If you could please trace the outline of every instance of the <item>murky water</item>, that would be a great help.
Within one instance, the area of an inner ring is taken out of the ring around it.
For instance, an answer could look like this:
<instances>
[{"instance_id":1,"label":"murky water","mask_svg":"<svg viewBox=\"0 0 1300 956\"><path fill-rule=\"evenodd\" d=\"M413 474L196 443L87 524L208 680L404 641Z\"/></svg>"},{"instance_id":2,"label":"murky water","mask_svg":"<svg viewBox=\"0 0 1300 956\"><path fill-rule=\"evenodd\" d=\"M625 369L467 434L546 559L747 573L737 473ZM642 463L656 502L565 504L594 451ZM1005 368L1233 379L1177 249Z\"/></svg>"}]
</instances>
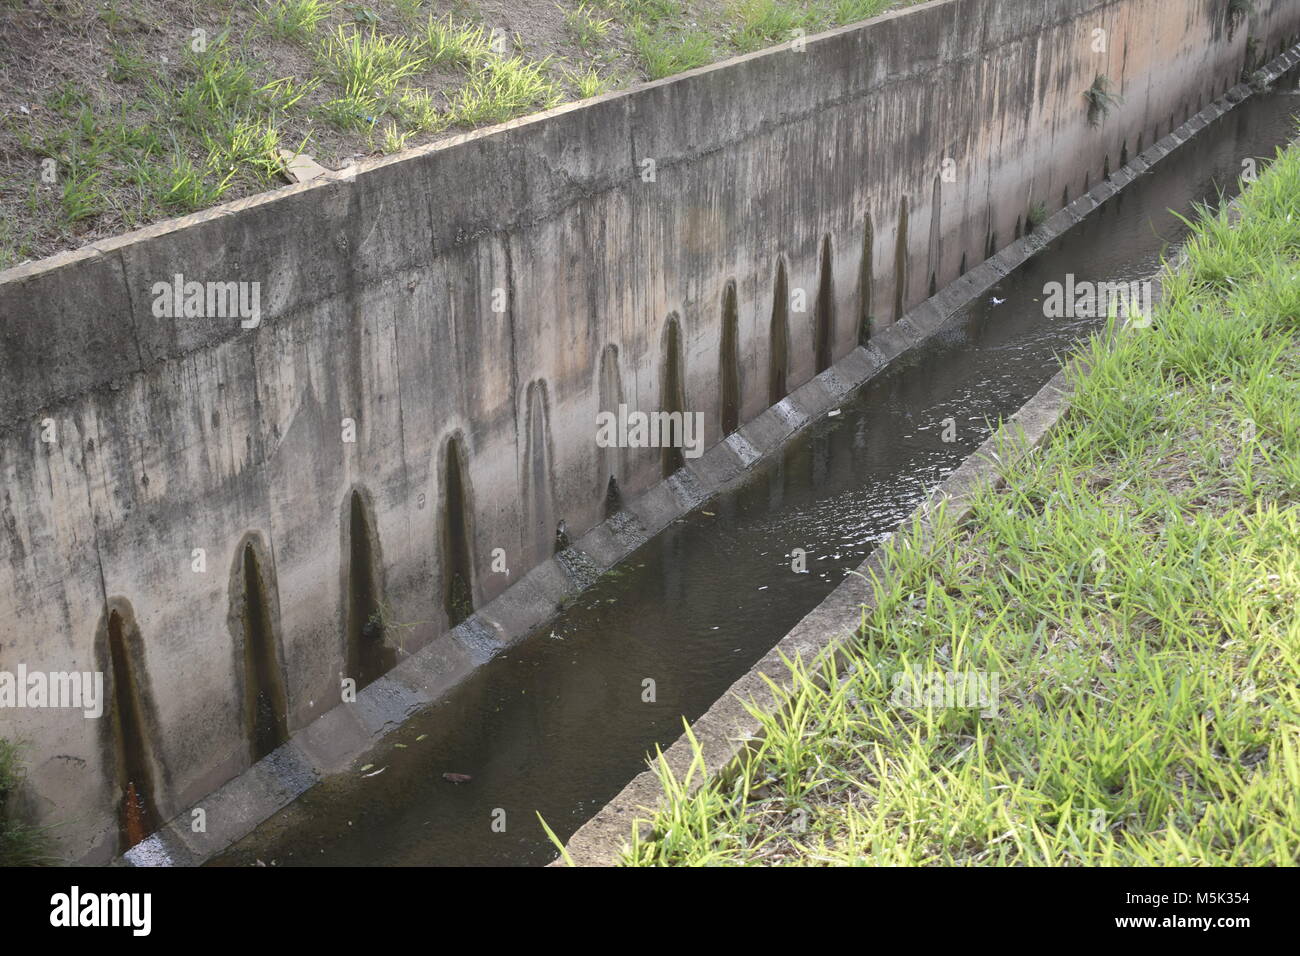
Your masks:
<instances>
[{"instance_id":1,"label":"murky water","mask_svg":"<svg viewBox=\"0 0 1300 956\"><path fill-rule=\"evenodd\" d=\"M1292 135L1297 98L1274 94L1246 102L1017 271L945 332L865 386L841 411L792 443L782 457L757 469L740 489L704 506L640 549L549 627L483 667L445 701L412 719L369 758L378 776L342 775L322 783L217 860L217 864L446 865L544 864L557 855L537 821L539 811L561 838L566 838L638 773L656 743L666 746L769 649L989 434L988 424L1015 411L1059 369L1059 357L1100 324L1092 319L1045 319L1043 283L1065 279L1123 281L1148 277L1185 229L1169 209L1190 216L1192 204L1234 193L1245 159L1267 159ZM793 573L790 555L796 547L807 551L807 574ZM944 419L953 419L956 441L944 442ZM469 774L468 783L448 783L443 773ZM655 701L643 700L646 679L654 680Z\"/></svg>"}]
</instances>

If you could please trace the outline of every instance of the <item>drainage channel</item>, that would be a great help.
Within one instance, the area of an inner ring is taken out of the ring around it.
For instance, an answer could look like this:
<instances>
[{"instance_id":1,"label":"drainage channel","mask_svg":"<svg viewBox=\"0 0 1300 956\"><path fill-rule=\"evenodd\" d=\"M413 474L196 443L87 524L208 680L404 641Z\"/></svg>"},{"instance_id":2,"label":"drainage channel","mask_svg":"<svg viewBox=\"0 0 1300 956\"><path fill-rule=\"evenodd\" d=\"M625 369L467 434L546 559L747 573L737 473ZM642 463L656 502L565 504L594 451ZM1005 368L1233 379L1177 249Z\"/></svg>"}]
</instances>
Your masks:
<instances>
[{"instance_id":1,"label":"drainage channel","mask_svg":"<svg viewBox=\"0 0 1300 956\"><path fill-rule=\"evenodd\" d=\"M672 525L585 592L549 626L485 664L441 702L416 715L370 753L362 770L328 777L213 861L213 865L541 865L558 855L538 824L537 813L565 840L643 768L646 753L679 737L683 718L694 719L777 642L988 436L988 424L1013 413L1059 369L1061 356L1101 324L1096 318L1045 318L1045 282L1136 281L1156 273L1163 254L1186 233L1177 215L1233 194L1245 160L1265 161L1292 136L1300 99L1272 92L1241 104L1030 260L926 343L868 382L840 411L793 440L780 456L756 466L742 483ZM797 548L805 552L806 572L796 573Z\"/></svg>"}]
</instances>

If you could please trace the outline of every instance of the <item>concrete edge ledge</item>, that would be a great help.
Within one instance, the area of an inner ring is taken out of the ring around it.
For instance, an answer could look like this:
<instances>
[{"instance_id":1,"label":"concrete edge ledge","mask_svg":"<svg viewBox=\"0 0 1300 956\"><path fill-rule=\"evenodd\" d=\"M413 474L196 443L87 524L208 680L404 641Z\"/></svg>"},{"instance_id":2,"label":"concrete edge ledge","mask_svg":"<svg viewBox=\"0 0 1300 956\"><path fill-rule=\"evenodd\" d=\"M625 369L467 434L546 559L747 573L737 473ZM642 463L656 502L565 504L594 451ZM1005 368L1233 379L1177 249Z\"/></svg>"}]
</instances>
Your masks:
<instances>
[{"instance_id":1,"label":"concrete edge ledge","mask_svg":"<svg viewBox=\"0 0 1300 956\"><path fill-rule=\"evenodd\" d=\"M1241 83L1026 236L975 267L836 362L588 532L563 551L541 563L456 628L402 659L393 669L357 693L356 704L340 703L294 734L286 744L169 820L161 829L114 861L114 866L200 865L239 841L327 775L344 771L420 710L446 696L475 669L557 617L563 606L671 523L743 480L751 469L838 406L900 356L914 350L943 328L959 311L1206 125L1249 97L1253 87ZM753 734L752 719L735 695L749 693L760 706L772 704L771 692L757 675L780 665L780 656L825 651L849 604L858 612L862 599L847 594L857 577L852 574L696 722L712 735L707 769L711 775L724 767ZM630 825L632 805L654 806L658 782L648 770L637 777L570 840L570 853L595 866L615 861L622 845L612 843L611 818ZM978 463L996 436L991 436L921 507L927 510L946 496L950 509L964 501L960 489L986 476L988 467ZM1057 389L1055 419L1065 407L1061 373L1009 419L1031 436L1033 422L1050 408L1045 392ZM1260 70L1269 82L1300 61L1298 44ZM873 554L858 570L858 574L880 573ZM207 832L192 832L198 811L209 825ZM677 760L686 741L682 737L667 753Z\"/></svg>"}]
</instances>

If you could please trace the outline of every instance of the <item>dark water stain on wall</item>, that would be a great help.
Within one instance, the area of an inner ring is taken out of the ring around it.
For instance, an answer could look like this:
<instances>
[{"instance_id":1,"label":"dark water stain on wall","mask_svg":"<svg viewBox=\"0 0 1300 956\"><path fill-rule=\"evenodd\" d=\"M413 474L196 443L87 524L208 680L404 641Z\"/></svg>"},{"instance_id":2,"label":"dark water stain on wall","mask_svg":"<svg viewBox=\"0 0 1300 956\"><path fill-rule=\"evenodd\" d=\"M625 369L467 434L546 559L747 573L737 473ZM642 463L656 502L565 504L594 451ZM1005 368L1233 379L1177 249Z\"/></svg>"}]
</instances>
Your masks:
<instances>
[{"instance_id":1,"label":"dark water stain on wall","mask_svg":"<svg viewBox=\"0 0 1300 956\"><path fill-rule=\"evenodd\" d=\"M382 560L373 517L373 508L361 488L355 488L349 495L345 507L344 528L345 544L344 553L347 606L346 618L347 676L355 679L358 689L366 686L393 666L396 652L386 644L387 621L383 595Z\"/></svg>"},{"instance_id":2,"label":"dark water stain on wall","mask_svg":"<svg viewBox=\"0 0 1300 956\"><path fill-rule=\"evenodd\" d=\"M726 284L723 297L721 340L719 366L721 425L722 436L729 435L739 427L741 401L738 314L736 283L732 280Z\"/></svg>"},{"instance_id":3,"label":"dark water stain on wall","mask_svg":"<svg viewBox=\"0 0 1300 956\"><path fill-rule=\"evenodd\" d=\"M817 297L814 340L815 352L815 370L819 373L829 368L834 360L834 337L835 331L833 261L830 235L825 235L821 245L818 293Z\"/></svg>"},{"instance_id":4,"label":"dark water stain on wall","mask_svg":"<svg viewBox=\"0 0 1300 956\"><path fill-rule=\"evenodd\" d=\"M610 518L623 508L622 493L615 475L610 475L605 491L604 500L604 518Z\"/></svg>"},{"instance_id":5,"label":"dark water stain on wall","mask_svg":"<svg viewBox=\"0 0 1300 956\"><path fill-rule=\"evenodd\" d=\"M786 397L788 388L789 314L789 292L787 272L784 258L778 258L774 284L773 303L769 337L769 405L775 404Z\"/></svg>"},{"instance_id":6,"label":"dark water stain on wall","mask_svg":"<svg viewBox=\"0 0 1300 956\"><path fill-rule=\"evenodd\" d=\"M928 296L934 296L938 290L938 273L942 264L942 233L941 228L942 174L936 174L933 185L931 204L927 270L929 275L927 291Z\"/></svg>"},{"instance_id":7,"label":"dark water stain on wall","mask_svg":"<svg viewBox=\"0 0 1300 956\"><path fill-rule=\"evenodd\" d=\"M523 482L527 527L525 547L539 560L552 550L557 525L553 494L553 455L549 421L549 398L546 380L539 379L529 383L526 394L525 432L526 442L523 463Z\"/></svg>"},{"instance_id":8,"label":"dark water stain on wall","mask_svg":"<svg viewBox=\"0 0 1300 956\"><path fill-rule=\"evenodd\" d=\"M660 410L667 413L685 413L684 377L684 365L680 323L678 313L672 313L667 320L664 336ZM677 443L671 443L662 449L662 473L665 479L684 465L683 449Z\"/></svg>"},{"instance_id":9,"label":"dark water stain on wall","mask_svg":"<svg viewBox=\"0 0 1300 956\"><path fill-rule=\"evenodd\" d=\"M908 238L908 200L905 195L900 201L895 251L894 276L894 322L904 315L907 298L907 287L908 265L907 260Z\"/></svg>"},{"instance_id":10,"label":"dark water stain on wall","mask_svg":"<svg viewBox=\"0 0 1300 956\"><path fill-rule=\"evenodd\" d=\"M605 518L618 511L621 506L621 493L619 489L619 478L626 480L628 470L626 449L614 446L599 448L596 488L605 498ZM621 404L625 404L625 399L619 366L619 347L610 343L602 350L599 371L598 411L617 415Z\"/></svg>"},{"instance_id":11,"label":"dark water stain on wall","mask_svg":"<svg viewBox=\"0 0 1300 956\"><path fill-rule=\"evenodd\" d=\"M113 769L119 837L118 852L124 852L158 829L161 824L152 755L158 727L146 670L143 642L130 604L120 598L110 602L96 642L97 669L105 675L102 741Z\"/></svg>"},{"instance_id":12,"label":"dark water stain on wall","mask_svg":"<svg viewBox=\"0 0 1300 956\"><path fill-rule=\"evenodd\" d=\"M870 339L874 320L872 314L874 243L874 233L871 215L867 213L864 218L862 250L859 271L859 310L858 345L865 345Z\"/></svg>"},{"instance_id":13,"label":"dark water stain on wall","mask_svg":"<svg viewBox=\"0 0 1300 956\"><path fill-rule=\"evenodd\" d=\"M242 696L251 762L256 762L288 740L287 703L281 658L278 613L273 574L260 538L249 534L237 550L230 583L230 619Z\"/></svg>"},{"instance_id":14,"label":"dark water stain on wall","mask_svg":"<svg viewBox=\"0 0 1300 956\"><path fill-rule=\"evenodd\" d=\"M474 610L474 580L471 550L472 534L472 498L463 439L458 433L447 440L443 457L443 505L440 529L440 550L443 572L443 604L449 629L463 622Z\"/></svg>"}]
</instances>

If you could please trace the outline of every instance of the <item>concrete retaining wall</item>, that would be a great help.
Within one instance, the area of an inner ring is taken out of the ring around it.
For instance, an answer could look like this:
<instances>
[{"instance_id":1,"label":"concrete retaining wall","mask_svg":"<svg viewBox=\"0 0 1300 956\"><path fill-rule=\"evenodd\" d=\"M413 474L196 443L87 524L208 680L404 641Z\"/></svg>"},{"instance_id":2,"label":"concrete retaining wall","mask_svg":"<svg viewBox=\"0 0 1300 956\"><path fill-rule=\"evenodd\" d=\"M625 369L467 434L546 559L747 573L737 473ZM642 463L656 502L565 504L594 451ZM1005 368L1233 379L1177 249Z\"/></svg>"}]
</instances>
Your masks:
<instances>
[{"instance_id":1,"label":"concrete retaining wall","mask_svg":"<svg viewBox=\"0 0 1300 956\"><path fill-rule=\"evenodd\" d=\"M680 325L685 409L704 413L708 445L721 438L720 352L725 287L736 284L741 422L770 405L773 291L780 268L805 308L789 310L787 381L791 389L813 377L819 306L830 359L852 352L864 324L876 332L1015 237L1035 203L1052 213L1236 83L1244 66L1300 33L1300 3L1257 0L1255 15L1229 24L1226 0L943 0L852 28L570 107L189 217L0 274L0 521L0 670L104 670L107 621L113 610L139 630L135 673L159 813L166 820L250 765L236 571L251 533L267 568L291 732L335 707L346 662L348 511L354 489L371 509L378 575L391 641L406 651L437 642L437 682L453 683L483 658L511 623L485 612L477 632L445 635L448 443L457 441L465 459L474 606L484 606L553 552L558 521L575 537L601 520L611 472L628 498L652 488L662 475L659 449L598 450L593 420L603 404L659 409L670 317ZM63 819L67 853L99 861L118 851L118 755L106 725L72 711L0 710L0 735L32 741L28 802L38 819ZM180 272L186 280L260 283L262 321L155 318L152 287ZM1101 75L1124 100L1092 125L1083 93ZM509 574L493 572L493 549L501 549Z\"/></svg>"}]
</instances>

